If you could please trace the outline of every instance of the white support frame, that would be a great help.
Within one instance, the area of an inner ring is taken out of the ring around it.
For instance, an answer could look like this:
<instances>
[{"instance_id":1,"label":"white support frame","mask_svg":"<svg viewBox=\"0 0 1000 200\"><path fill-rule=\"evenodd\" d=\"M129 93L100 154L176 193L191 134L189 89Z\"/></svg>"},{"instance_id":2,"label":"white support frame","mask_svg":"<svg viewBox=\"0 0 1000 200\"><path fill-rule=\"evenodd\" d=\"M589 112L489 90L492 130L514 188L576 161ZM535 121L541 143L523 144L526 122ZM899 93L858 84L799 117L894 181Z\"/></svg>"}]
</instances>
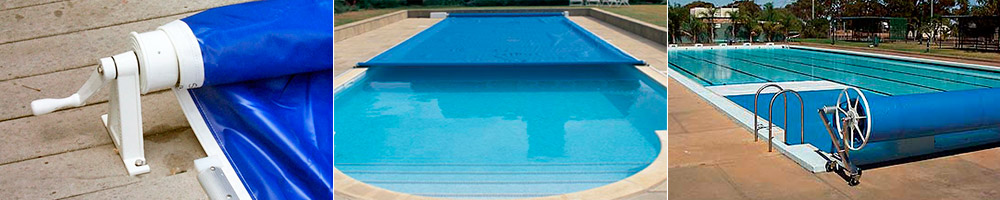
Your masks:
<instances>
[{"instance_id":1,"label":"white support frame","mask_svg":"<svg viewBox=\"0 0 1000 200\"><path fill-rule=\"evenodd\" d=\"M201 113L195 104L193 99L187 89L183 89L173 88L172 90L177 98L183 112L195 135L207 156L203 158L196 160L196 167L199 173L209 169L214 166L222 169L230 185L235 192L238 199L252 199L244 184L235 171L228 158L222 150L217 141L208 127ZM207 188L204 184L202 188Z\"/></svg>"},{"instance_id":2,"label":"white support frame","mask_svg":"<svg viewBox=\"0 0 1000 200\"><path fill-rule=\"evenodd\" d=\"M134 52L130 51L113 56L115 78L109 80L110 84L109 110L107 114L101 116L104 126L113 140L124 165L129 175L133 176L150 172L150 167L145 157L144 152L142 124L140 92L139 67ZM107 68L110 74L112 66L102 66L102 68Z\"/></svg>"}]
</instances>

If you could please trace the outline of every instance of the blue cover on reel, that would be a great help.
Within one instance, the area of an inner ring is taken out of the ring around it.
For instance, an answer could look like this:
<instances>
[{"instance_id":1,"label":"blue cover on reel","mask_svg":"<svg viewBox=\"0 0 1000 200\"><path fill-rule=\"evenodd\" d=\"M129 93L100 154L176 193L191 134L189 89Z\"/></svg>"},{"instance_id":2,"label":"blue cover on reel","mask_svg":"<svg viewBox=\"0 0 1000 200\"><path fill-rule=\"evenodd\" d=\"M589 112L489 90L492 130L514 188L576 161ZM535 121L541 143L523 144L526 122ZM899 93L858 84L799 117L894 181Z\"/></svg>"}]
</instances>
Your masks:
<instances>
[{"instance_id":1,"label":"blue cover on reel","mask_svg":"<svg viewBox=\"0 0 1000 200\"><path fill-rule=\"evenodd\" d=\"M210 9L181 20L188 24L198 40L204 62L205 78L204 85L213 85L276 77L300 73L324 70L332 68L333 41L332 20L332 2L327 0L315 1L272 0L246 3Z\"/></svg>"},{"instance_id":2,"label":"blue cover on reel","mask_svg":"<svg viewBox=\"0 0 1000 200\"><path fill-rule=\"evenodd\" d=\"M644 63L609 44L566 18L562 13L451 13L447 18L411 38L366 62L359 63L360 66L477 66L582 65L644 64Z\"/></svg>"},{"instance_id":3,"label":"blue cover on reel","mask_svg":"<svg viewBox=\"0 0 1000 200\"><path fill-rule=\"evenodd\" d=\"M1000 127L1000 109L997 109L997 103L1000 103L1000 89L977 89L971 90L918 94L902 95L887 97L875 95L868 96L870 109L869 114L872 118L870 142L902 139L972 130L993 127Z\"/></svg>"},{"instance_id":4,"label":"blue cover on reel","mask_svg":"<svg viewBox=\"0 0 1000 200\"><path fill-rule=\"evenodd\" d=\"M182 20L191 28L198 40L204 61L205 78L204 87L188 90L213 135L251 196L256 199L333 199L332 116L332 51L332 1L288 1L278 0L246 3L210 9Z\"/></svg>"}]
</instances>

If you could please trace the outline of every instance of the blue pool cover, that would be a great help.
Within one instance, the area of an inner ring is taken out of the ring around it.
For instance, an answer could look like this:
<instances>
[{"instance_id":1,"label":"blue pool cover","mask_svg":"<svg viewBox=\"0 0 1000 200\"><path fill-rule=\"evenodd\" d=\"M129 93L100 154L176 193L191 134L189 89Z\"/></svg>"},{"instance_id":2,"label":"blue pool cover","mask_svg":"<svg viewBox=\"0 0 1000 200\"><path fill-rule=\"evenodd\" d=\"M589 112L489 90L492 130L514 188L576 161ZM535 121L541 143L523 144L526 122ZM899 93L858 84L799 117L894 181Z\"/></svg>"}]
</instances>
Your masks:
<instances>
[{"instance_id":1,"label":"blue pool cover","mask_svg":"<svg viewBox=\"0 0 1000 200\"><path fill-rule=\"evenodd\" d=\"M182 20L190 26L200 44L205 70L205 87L188 90L211 132L250 194L254 199L333 199L332 117L332 50L332 1L282 1L278 0L246 3L210 9Z\"/></svg>"},{"instance_id":2,"label":"blue pool cover","mask_svg":"<svg viewBox=\"0 0 1000 200\"><path fill-rule=\"evenodd\" d=\"M470 14L452 13L445 19L411 38L366 62L359 63L360 66L473 66L544 65L594 65L617 64L645 64L643 62L614 47L566 18L562 13L514 13Z\"/></svg>"}]
</instances>

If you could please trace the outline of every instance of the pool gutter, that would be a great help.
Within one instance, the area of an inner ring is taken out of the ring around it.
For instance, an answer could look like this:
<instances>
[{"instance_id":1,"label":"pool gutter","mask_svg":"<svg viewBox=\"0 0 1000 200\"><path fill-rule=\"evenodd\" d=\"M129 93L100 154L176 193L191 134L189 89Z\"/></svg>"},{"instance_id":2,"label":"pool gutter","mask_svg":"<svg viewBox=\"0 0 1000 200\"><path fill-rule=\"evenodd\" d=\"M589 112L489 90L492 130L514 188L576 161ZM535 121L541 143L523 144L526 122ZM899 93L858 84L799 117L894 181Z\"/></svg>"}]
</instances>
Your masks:
<instances>
[{"instance_id":1,"label":"pool gutter","mask_svg":"<svg viewBox=\"0 0 1000 200\"><path fill-rule=\"evenodd\" d=\"M667 131L662 130L654 132L660 141L660 151L655 159L644 169L622 180L596 188L566 194L532 198L527 199L562 199L566 200L573 199L620 199L641 194L665 182L668 176ZM428 197L396 192L365 183L352 178L345 174L335 167L334 172L334 193L338 196L361 199L447 199L443 198ZM366 68L354 68L336 77L334 84L335 92L347 87L363 77ZM659 83L662 87L667 88L668 82L667 75L660 71L648 66L635 66L635 68Z\"/></svg>"}]
</instances>

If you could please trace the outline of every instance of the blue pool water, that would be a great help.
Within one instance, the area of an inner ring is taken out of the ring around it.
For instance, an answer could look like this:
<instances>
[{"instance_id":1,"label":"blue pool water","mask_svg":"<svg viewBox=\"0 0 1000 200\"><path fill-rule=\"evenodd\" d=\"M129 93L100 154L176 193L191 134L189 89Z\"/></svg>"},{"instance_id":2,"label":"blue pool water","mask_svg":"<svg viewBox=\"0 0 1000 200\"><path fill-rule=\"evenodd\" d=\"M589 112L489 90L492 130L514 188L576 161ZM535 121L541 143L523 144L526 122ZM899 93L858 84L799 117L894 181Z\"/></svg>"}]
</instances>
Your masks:
<instances>
[{"instance_id":1,"label":"blue pool water","mask_svg":"<svg viewBox=\"0 0 1000 200\"><path fill-rule=\"evenodd\" d=\"M585 190L621 180L641 170L656 158L661 147L654 131L666 129L666 93L664 88L631 66L561 66L539 67L517 66L495 67L370 67L362 79L335 93L335 167L360 181L395 191L430 196L466 198L513 198L552 195Z\"/></svg>"},{"instance_id":2,"label":"blue pool water","mask_svg":"<svg viewBox=\"0 0 1000 200\"><path fill-rule=\"evenodd\" d=\"M879 58L806 49L786 48L770 49L726 49L704 50L677 50L669 52L669 64L671 69L706 87L772 82L825 81L859 88L864 92L870 102L883 100L903 95L928 94L1000 87L1000 73L990 71L911 61ZM869 164L1000 141L1000 128L985 128L918 137L869 143L863 150L852 152L852 160L857 164ZM834 105L840 90L800 91L804 105L792 96L788 102L788 124L785 124L784 107L780 100L775 103L773 121L768 115L768 103L773 96L769 94L760 95L757 107L760 116L766 120L770 120L778 127L786 129L788 133L786 143L792 145L802 143L800 113L804 114L805 142L827 152L833 152L831 140L817 112L823 106ZM724 96L729 100L748 110L753 110L754 93ZM889 119L875 117L872 122L885 124ZM909 126L919 126L919 123L908 123ZM940 106L948 106L946 102L940 102ZM804 106L804 112L799 107Z\"/></svg>"},{"instance_id":3,"label":"blue pool water","mask_svg":"<svg viewBox=\"0 0 1000 200\"><path fill-rule=\"evenodd\" d=\"M917 62L886 59L802 49L777 48L771 49L690 50L669 52L669 67L706 86L727 85L751 83L823 80L851 86L870 92L882 95L896 95L964 90L1000 87L1000 72L961 68Z\"/></svg>"}]
</instances>

